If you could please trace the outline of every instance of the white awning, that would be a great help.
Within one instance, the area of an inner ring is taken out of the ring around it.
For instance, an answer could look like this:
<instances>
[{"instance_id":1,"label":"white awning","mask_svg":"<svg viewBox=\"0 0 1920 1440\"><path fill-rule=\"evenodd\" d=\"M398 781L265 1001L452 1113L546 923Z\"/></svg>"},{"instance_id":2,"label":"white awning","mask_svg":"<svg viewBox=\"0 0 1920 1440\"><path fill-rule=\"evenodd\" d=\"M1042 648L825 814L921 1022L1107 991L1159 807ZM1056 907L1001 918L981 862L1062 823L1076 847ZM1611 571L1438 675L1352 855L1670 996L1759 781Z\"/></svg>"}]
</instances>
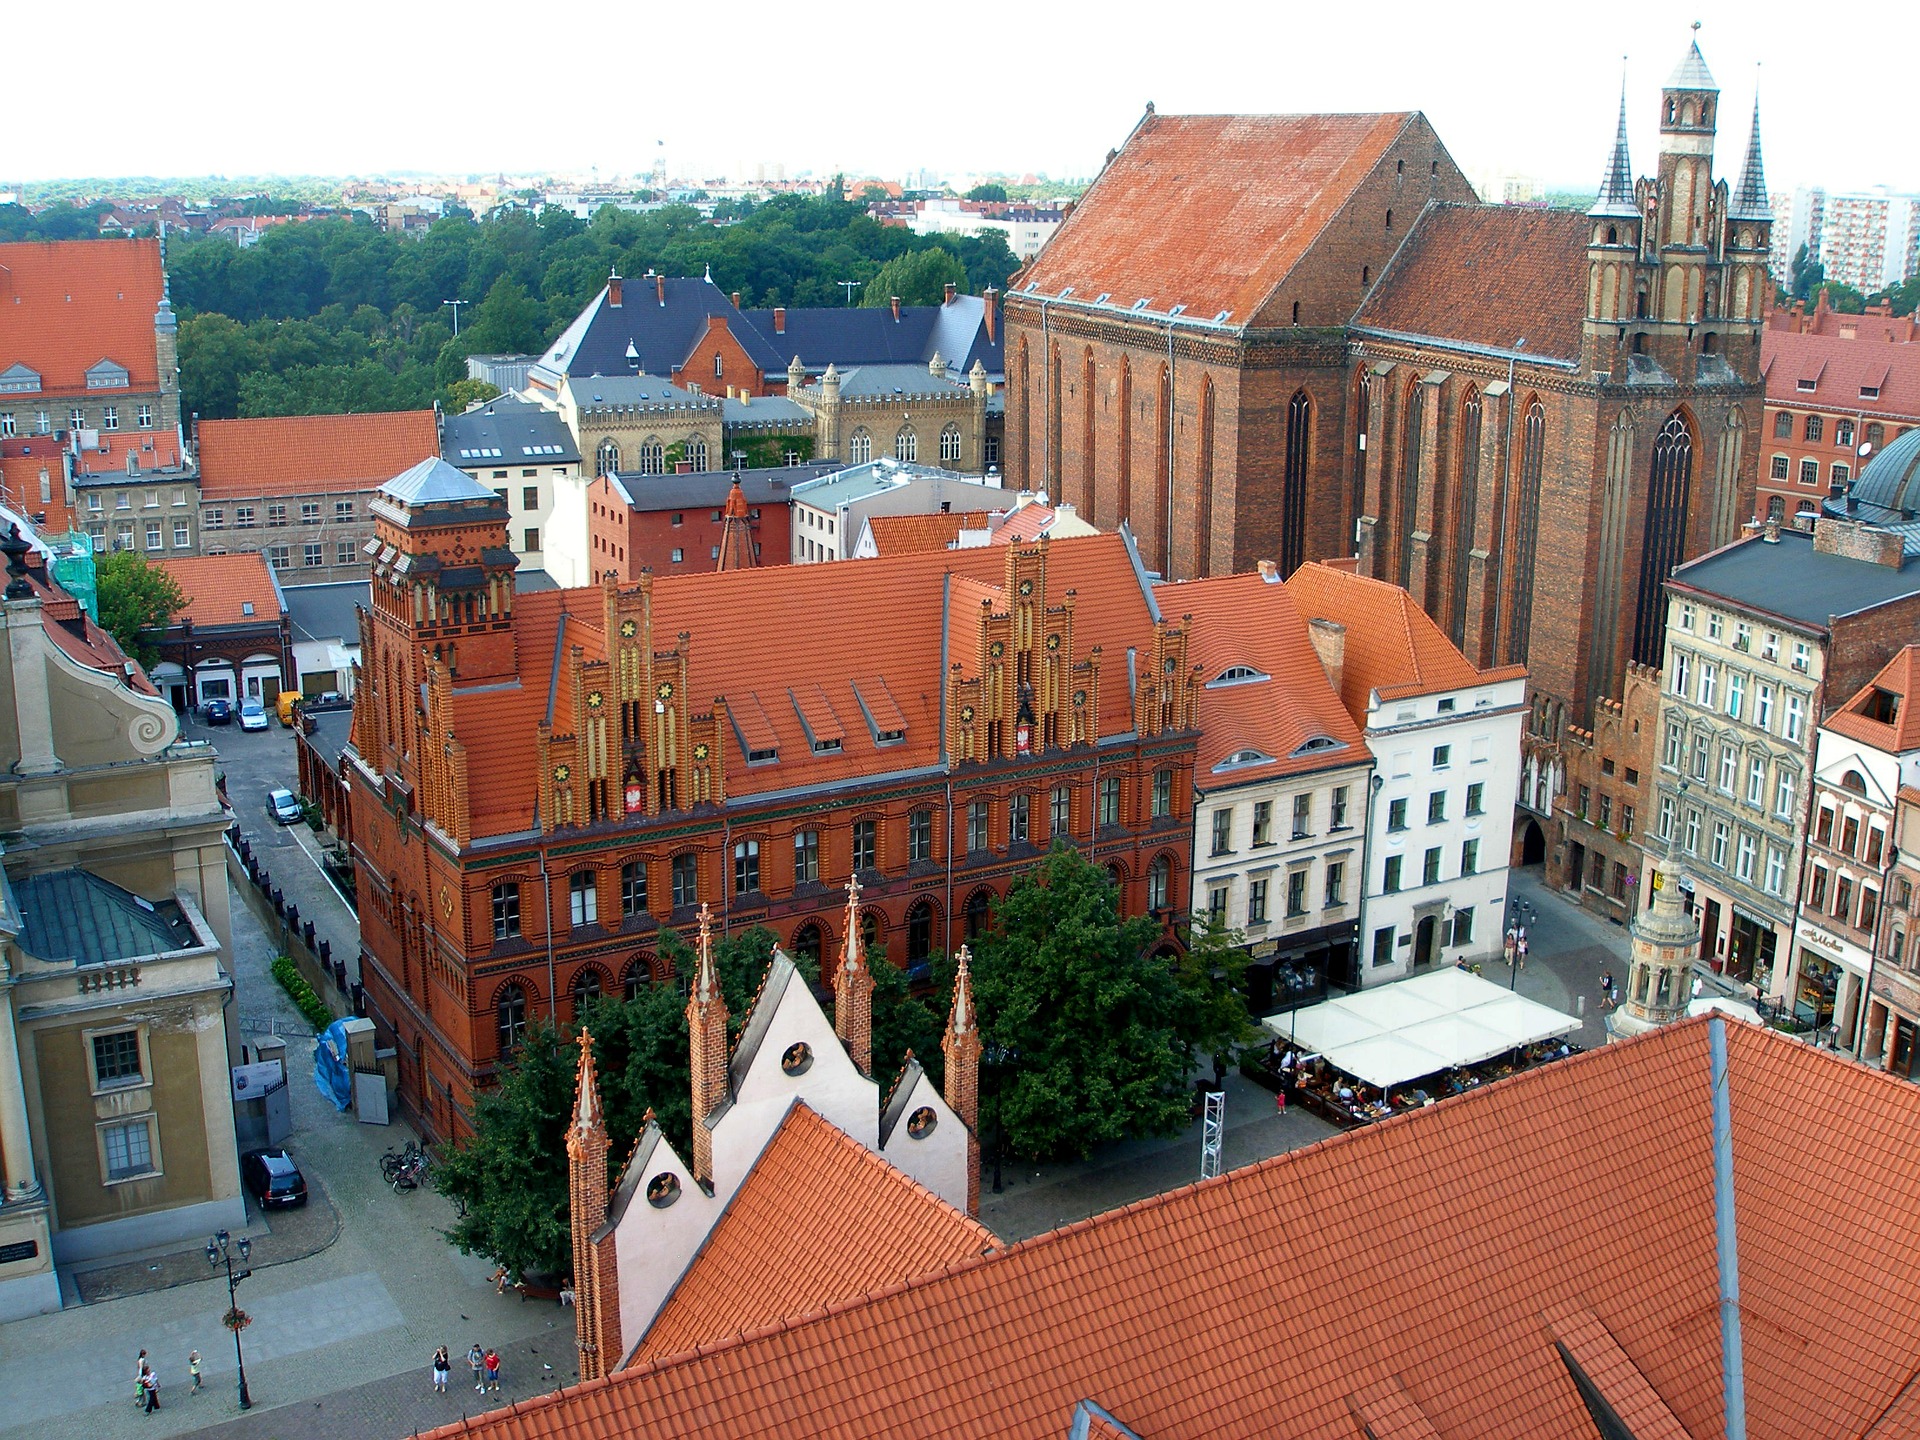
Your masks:
<instances>
[{"instance_id":1,"label":"white awning","mask_svg":"<svg viewBox=\"0 0 1920 1440\"><path fill-rule=\"evenodd\" d=\"M1580 1021L1457 968L1451 967L1264 1020L1266 1028L1298 1050L1321 1053L1331 1065L1368 1084L1386 1088L1451 1068L1475 1064L1529 1044L1574 1032Z\"/></svg>"}]
</instances>

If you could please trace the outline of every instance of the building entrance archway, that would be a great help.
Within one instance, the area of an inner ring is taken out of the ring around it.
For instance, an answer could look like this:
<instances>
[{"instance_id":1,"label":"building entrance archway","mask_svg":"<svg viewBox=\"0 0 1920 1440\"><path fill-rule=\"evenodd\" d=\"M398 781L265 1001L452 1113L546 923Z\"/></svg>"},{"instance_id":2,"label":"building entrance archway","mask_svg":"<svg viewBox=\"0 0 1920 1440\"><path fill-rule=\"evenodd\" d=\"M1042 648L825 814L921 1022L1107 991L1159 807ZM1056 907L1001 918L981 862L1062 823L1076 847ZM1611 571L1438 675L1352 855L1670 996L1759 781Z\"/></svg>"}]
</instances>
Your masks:
<instances>
[{"instance_id":1,"label":"building entrance archway","mask_svg":"<svg viewBox=\"0 0 1920 1440\"><path fill-rule=\"evenodd\" d=\"M1438 922L1436 917L1430 915L1419 919L1416 928L1412 966L1417 970L1430 966L1435 959Z\"/></svg>"},{"instance_id":2,"label":"building entrance archway","mask_svg":"<svg viewBox=\"0 0 1920 1440\"><path fill-rule=\"evenodd\" d=\"M1543 864L1546 856L1546 844L1544 831L1536 819L1529 818L1521 829L1519 839L1519 863L1522 867Z\"/></svg>"}]
</instances>

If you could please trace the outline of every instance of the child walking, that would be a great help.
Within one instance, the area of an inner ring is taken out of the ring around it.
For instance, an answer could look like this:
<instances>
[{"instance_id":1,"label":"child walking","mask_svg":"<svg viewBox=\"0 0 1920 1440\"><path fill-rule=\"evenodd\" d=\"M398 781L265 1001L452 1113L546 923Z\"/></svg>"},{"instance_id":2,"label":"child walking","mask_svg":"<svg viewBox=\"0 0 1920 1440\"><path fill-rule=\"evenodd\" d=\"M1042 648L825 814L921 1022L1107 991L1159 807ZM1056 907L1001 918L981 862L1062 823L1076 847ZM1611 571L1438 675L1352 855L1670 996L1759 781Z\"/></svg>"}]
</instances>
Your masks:
<instances>
[{"instance_id":1,"label":"child walking","mask_svg":"<svg viewBox=\"0 0 1920 1440\"><path fill-rule=\"evenodd\" d=\"M201 1369L201 1358L198 1351L195 1349L190 1351L188 1366L191 1378L191 1393L199 1393L203 1387Z\"/></svg>"}]
</instances>

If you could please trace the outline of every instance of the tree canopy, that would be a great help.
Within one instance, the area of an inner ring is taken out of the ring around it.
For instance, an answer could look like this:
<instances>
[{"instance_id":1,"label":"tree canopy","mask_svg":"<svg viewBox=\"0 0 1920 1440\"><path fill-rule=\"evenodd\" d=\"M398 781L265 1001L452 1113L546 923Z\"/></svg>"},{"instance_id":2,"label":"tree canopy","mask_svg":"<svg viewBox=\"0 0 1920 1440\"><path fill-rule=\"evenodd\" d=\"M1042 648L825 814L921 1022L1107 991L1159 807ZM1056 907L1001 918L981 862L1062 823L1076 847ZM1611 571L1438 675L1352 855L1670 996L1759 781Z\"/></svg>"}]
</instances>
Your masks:
<instances>
[{"instance_id":1,"label":"tree canopy","mask_svg":"<svg viewBox=\"0 0 1920 1440\"><path fill-rule=\"evenodd\" d=\"M98 558L95 565L99 624L113 636L127 654L150 668L159 657L153 636L190 602L171 575L134 550L119 550Z\"/></svg>"},{"instance_id":2,"label":"tree canopy","mask_svg":"<svg viewBox=\"0 0 1920 1440\"><path fill-rule=\"evenodd\" d=\"M935 248L915 251L895 257L884 264L865 288L861 302L864 307L886 307L894 296L909 305L938 305L944 300L944 285L950 282L963 289L967 283L966 270L957 257L944 249Z\"/></svg>"},{"instance_id":3,"label":"tree canopy","mask_svg":"<svg viewBox=\"0 0 1920 1440\"><path fill-rule=\"evenodd\" d=\"M1187 1086L1198 1048L1225 1049L1253 1034L1236 982L1245 965L1230 937L1217 930L1202 932L1185 957L1168 957L1160 924L1148 916L1120 917L1115 888L1106 873L1068 846L1056 846L1041 866L1016 880L975 948L975 994L990 1066L998 1064L998 1086L989 1085L983 1099L1016 1154L1032 1158L1084 1157L1101 1143L1175 1132L1187 1123L1191 1098Z\"/></svg>"},{"instance_id":4,"label":"tree canopy","mask_svg":"<svg viewBox=\"0 0 1920 1440\"><path fill-rule=\"evenodd\" d=\"M566 210L504 208L478 218L450 214L415 238L387 234L364 218L324 218L273 227L248 249L211 236L171 236L167 265L181 321L179 340L185 407L206 418L424 407L437 399L450 409L469 353L540 351L575 317L615 268L624 274L710 275L721 291L739 291L746 307L844 304L840 281L871 282L896 258L923 255L907 289L882 289L937 304L946 279L974 292L1004 284L1017 266L1002 236L923 236L873 220L860 205L831 197L780 196L759 205L732 204L710 220L688 204L634 213L606 205L583 223ZM460 334L454 338L451 301L461 301Z\"/></svg>"},{"instance_id":5,"label":"tree canopy","mask_svg":"<svg viewBox=\"0 0 1920 1440\"><path fill-rule=\"evenodd\" d=\"M965 200L980 202L1006 202L1009 197L1005 186L997 183L982 183L976 185L966 192Z\"/></svg>"}]
</instances>

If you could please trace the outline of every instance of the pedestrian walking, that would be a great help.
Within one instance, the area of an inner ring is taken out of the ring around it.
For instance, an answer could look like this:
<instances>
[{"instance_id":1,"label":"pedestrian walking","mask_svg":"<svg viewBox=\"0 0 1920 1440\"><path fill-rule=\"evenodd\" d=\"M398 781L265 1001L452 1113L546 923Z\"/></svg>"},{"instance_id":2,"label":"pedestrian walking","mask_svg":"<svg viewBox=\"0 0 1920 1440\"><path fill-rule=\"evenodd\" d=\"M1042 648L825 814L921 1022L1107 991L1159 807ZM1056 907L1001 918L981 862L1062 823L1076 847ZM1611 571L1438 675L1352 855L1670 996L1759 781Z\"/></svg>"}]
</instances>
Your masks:
<instances>
[{"instance_id":1,"label":"pedestrian walking","mask_svg":"<svg viewBox=\"0 0 1920 1440\"><path fill-rule=\"evenodd\" d=\"M1603 1010L1612 1008L1613 979L1610 970L1603 970L1599 984L1601 1005Z\"/></svg>"},{"instance_id":2,"label":"pedestrian walking","mask_svg":"<svg viewBox=\"0 0 1920 1440\"><path fill-rule=\"evenodd\" d=\"M201 1366L201 1358L198 1351L195 1349L190 1351L188 1359L188 1367L191 1378L191 1393L197 1393L203 1389Z\"/></svg>"},{"instance_id":3,"label":"pedestrian walking","mask_svg":"<svg viewBox=\"0 0 1920 1440\"><path fill-rule=\"evenodd\" d=\"M486 1388L488 1392L497 1392L499 1387L501 1359L496 1349L489 1347L484 1357Z\"/></svg>"},{"instance_id":4,"label":"pedestrian walking","mask_svg":"<svg viewBox=\"0 0 1920 1440\"><path fill-rule=\"evenodd\" d=\"M447 1348L442 1346L437 1348L432 1361L432 1374L434 1393L444 1394L447 1392L450 1368L450 1360Z\"/></svg>"},{"instance_id":5,"label":"pedestrian walking","mask_svg":"<svg viewBox=\"0 0 1920 1440\"><path fill-rule=\"evenodd\" d=\"M1276 1114L1281 1117L1285 1116L1287 1099L1285 1090L1284 1089L1276 1093Z\"/></svg>"},{"instance_id":6,"label":"pedestrian walking","mask_svg":"<svg viewBox=\"0 0 1920 1440\"><path fill-rule=\"evenodd\" d=\"M1523 971L1528 950L1528 942L1523 929L1517 940L1516 949L1517 963L1519 970Z\"/></svg>"},{"instance_id":7,"label":"pedestrian walking","mask_svg":"<svg viewBox=\"0 0 1920 1440\"><path fill-rule=\"evenodd\" d=\"M143 1347L138 1354L136 1365L136 1388L135 1399L137 1408L144 1408L146 1396L145 1378L148 1371L148 1352Z\"/></svg>"},{"instance_id":8,"label":"pedestrian walking","mask_svg":"<svg viewBox=\"0 0 1920 1440\"><path fill-rule=\"evenodd\" d=\"M469 1351L467 1357L474 1381L474 1389L478 1392L484 1389L483 1373L484 1353L476 1340Z\"/></svg>"},{"instance_id":9,"label":"pedestrian walking","mask_svg":"<svg viewBox=\"0 0 1920 1440\"><path fill-rule=\"evenodd\" d=\"M1517 935L1515 929L1509 928L1505 934L1503 945L1503 953L1505 962L1511 967L1515 963L1517 943Z\"/></svg>"},{"instance_id":10,"label":"pedestrian walking","mask_svg":"<svg viewBox=\"0 0 1920 1440\"><path fill-rule=\"evenodd\" d=\"M150 1366L143 1374L143 1386L145 1398L144 1411L149 1414L159 1408L158 1392L159 1384L156 1373Z\"/></svg>"}]
</instances>

